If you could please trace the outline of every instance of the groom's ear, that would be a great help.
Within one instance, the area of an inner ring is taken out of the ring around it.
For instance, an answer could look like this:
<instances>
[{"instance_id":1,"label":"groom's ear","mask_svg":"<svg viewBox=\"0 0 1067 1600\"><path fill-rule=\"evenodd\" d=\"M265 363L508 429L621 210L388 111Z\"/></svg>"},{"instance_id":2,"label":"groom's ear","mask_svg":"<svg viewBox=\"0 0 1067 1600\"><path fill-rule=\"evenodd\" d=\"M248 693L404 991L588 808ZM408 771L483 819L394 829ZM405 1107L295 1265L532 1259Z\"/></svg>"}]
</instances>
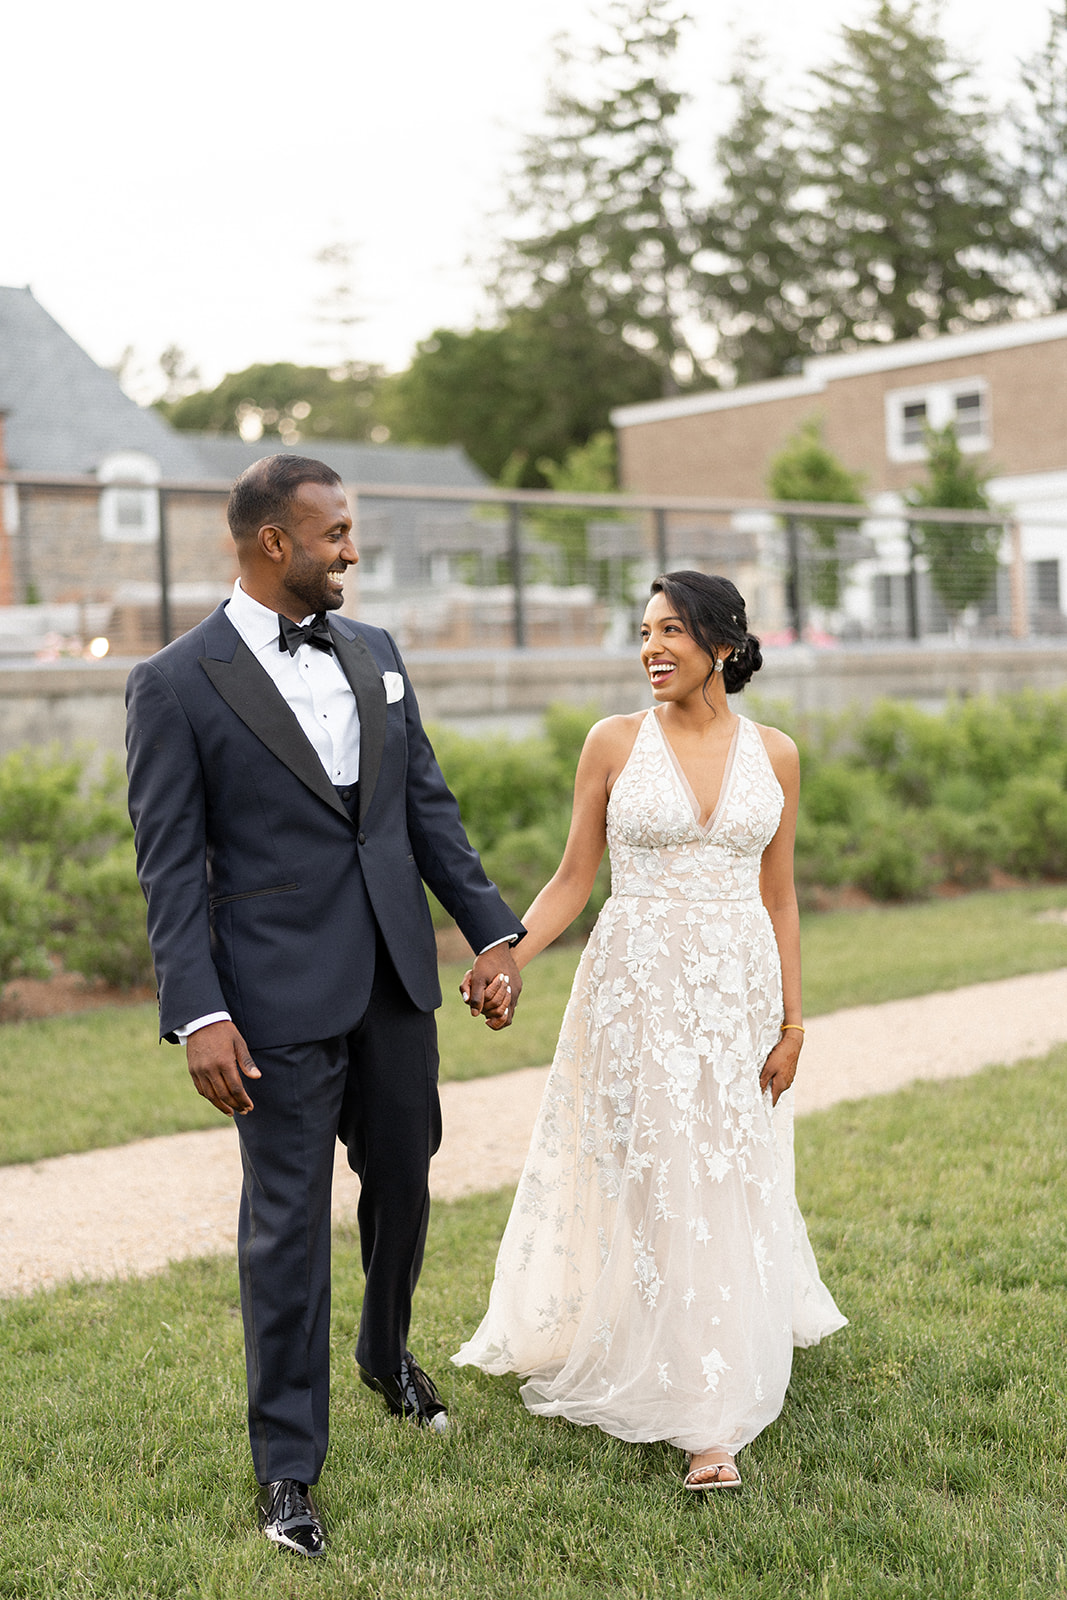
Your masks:
<instances>
[{"instance_id":1,"label":"groom's ear","mask_svg":"<svg viewBox=\"0 0 1067 1600\"><path fill-rule=\"evenodd\" d=\"M275 524L265 524L257 532L256 543L261 552L267 559L276 564L285 560L291 548L291 539L285 529Z\"/></svg>"}]
</instances>

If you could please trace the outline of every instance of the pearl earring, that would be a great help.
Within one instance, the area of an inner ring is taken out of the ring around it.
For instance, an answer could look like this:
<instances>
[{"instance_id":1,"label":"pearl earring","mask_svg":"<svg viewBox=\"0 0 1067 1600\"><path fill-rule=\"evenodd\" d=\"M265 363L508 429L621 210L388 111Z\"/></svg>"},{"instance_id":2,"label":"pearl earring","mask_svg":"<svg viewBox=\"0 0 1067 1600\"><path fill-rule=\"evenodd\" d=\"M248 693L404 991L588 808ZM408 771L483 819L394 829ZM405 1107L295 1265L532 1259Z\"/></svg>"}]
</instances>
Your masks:
<instances>
[{"instance_id":1,"label":"pearl earring","mask_svg":"<svg viewBox=\"0 0 1067 1600\"><path fill-rule=\"evenodd\" d=\"M714 671L717 673L722 673L724 669L724 661L720 658L716 659Z\"/></svg>"}]
</instances>

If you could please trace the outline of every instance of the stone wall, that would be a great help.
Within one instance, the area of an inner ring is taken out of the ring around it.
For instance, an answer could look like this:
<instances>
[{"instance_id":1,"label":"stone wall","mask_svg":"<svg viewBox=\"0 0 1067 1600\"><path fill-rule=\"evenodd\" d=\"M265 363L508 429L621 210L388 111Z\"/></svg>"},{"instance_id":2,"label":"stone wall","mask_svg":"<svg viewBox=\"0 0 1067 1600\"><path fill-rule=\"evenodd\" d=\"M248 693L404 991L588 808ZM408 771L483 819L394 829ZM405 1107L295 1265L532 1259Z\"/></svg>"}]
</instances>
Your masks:
<instances>
[{"instance_id":1,"label":"stone wall","mask_svg":"<svg viewBox=\"0 0 1067 1600\"><path fill-rule=\"evenodd\" d=\"M946 647L816 651L805 648L769 651L765 666L738 707L750 704L753 714L773 717L775 704L799 710L835 712L888 695L936 710L953 696L1002 693L1027 688L1053 690L1067 687L1067 646L1007 645L979 650ZM473 733L529 732L552 701L595 706L602 715L633 710L650 703L647 685L635 655L611 655L600 652L507 652L478 654L410 652L407 661L425 719ZM124 688L131 661L77 662L0 666L0 757L23 745L92 749L97 761L123 755Z\"/></svg>"}]
</instances>

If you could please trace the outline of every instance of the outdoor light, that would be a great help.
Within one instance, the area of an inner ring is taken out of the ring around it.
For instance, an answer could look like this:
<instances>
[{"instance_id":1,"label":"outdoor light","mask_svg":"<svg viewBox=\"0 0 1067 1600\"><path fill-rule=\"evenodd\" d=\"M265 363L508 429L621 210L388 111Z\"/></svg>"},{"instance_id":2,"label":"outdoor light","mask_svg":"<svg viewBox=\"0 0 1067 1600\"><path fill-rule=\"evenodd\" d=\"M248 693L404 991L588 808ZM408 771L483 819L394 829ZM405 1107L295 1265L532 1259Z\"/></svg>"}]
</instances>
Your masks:
<instances>
[{"instance_id":1,"label":"outdoor light","mask_svg":"<svg viewBox=\"0 0 1067 1600\"><path fill-rule=\"evenodd\" d=\"M99 636L92 639L88 646L88 655L94 659L101 659L107 655L109 651L109 640L105 637Z\"/></svg>"}]
</instances>

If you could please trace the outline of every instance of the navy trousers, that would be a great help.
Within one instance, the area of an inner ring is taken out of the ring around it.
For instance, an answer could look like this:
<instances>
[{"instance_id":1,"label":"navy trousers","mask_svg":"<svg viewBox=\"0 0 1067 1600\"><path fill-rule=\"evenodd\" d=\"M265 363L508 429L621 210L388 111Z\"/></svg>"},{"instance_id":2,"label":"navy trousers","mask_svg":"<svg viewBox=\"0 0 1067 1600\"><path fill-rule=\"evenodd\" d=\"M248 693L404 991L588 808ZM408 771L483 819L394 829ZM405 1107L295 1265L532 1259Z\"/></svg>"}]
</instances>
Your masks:
<instances>
[{"instance_id":1,"label":"navy trousers","mask_svg":"<svg viewBox=\"0 0 1067 1600\"><path fill-rule=\"evenodd\" d=\"M361 1184L358 1212L365 1290L356 1354L357 1362L380 1377L397 1371L406 1348L413 1294L422 1262L429 1212L428 1166L441 1138L435 1017L412 1006L379 936L371 998L359 1025L341 1037L253 1052L262 1077L247 1084L255 1109L237 1121L244 1173L238 1240L249 1402L249 1433L256 1478L261 1484L284 1477L315 1483L328 1447L331 1194L336 1141L340 1138Z\"/></svg>"}]
</instances>

